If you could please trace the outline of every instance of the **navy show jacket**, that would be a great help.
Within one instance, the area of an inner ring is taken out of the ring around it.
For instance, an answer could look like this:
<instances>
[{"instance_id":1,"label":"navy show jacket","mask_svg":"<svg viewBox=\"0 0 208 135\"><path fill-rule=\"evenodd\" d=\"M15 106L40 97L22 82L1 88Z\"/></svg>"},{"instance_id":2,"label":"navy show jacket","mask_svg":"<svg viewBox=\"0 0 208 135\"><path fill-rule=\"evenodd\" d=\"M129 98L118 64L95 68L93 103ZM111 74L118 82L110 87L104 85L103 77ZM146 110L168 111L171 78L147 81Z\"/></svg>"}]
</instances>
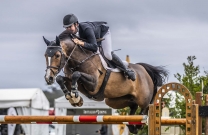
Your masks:
<instances>
[{"instance_id":1,"label":"navy show jacket","mask_svg":"<svg viewBox=\"0 0 208 135\"><path fill-rule=\"evenodd\" d=\"M79 23L79 34L80 38L84 39L86 40L83 47L88 50L95 52L97 51L99 45L100 47L101 43L102 42L97 42L96 39L103 38L103 37L107 32L109 28L109 26L105 25L108 23L104 22L83 22Z\"/></svg>"}]
</instances>

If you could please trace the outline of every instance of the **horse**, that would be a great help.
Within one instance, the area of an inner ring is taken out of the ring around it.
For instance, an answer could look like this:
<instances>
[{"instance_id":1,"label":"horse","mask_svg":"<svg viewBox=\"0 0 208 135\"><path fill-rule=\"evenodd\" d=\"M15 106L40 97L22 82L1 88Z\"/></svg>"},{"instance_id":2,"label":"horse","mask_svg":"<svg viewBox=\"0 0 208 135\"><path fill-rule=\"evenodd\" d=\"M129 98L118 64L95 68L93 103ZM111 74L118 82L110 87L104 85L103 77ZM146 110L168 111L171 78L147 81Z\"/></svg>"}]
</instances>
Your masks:
<instances>
[{"instance_id":1,"label":"horse","mask_svg":"<svg viewBox=\"0 0 208 135\"><path fill-rule=\"evenodd\" d=\"M45 38L43 39L47 45L47 47L45 55L47 67L46 72L45 79L48 84L52 84L56 80L65 94L67 100L74 106L82 106L84 101L79 95L78 91L82 93L93 100L97 101L101 101L105 100L105 103L112 108L117 109L121 109L126 107L130 107L130 115L134 115L139 106L141 109L140 114L147 115L148 111L148 106L153 100L157 92L157 87L162 86L165 80L168 75L168 71L161 66L154 66L144 63L137 63L135 64L129 63L129 68L133 70L136 74L136 80L132 81L125 77L122 73L118 72L113 72L109 73L109 70L105 69L101 62L101 59L98 52L93 52L85 49L81 46L75 44L72 40L73 37L69 31L65 30L57 37L55 41L50 41ZM136 125L128 125L129 131L132 133L136 134L141 127L142 126ZM57 75L63 67L65 76L57 76ZM108 81L105 81L107 76Z\"/></svg>"}]
</instances>

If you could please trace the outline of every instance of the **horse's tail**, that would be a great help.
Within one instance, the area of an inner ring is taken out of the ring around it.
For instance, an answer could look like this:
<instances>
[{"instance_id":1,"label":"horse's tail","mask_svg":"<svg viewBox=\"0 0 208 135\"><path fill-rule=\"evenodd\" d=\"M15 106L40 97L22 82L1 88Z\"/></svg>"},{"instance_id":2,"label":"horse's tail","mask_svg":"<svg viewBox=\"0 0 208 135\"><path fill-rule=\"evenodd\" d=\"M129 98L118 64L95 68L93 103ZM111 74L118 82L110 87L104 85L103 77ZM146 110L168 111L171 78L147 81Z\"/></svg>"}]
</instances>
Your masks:
<instances>
[{"instance_id":1,"label":"horse's tail","mask_svg":"<svg viewBox=\"0 0 208 135\"><path fill-rule=\"evenodd\" d=\"M166 69L165 70L163 66L154 66L144 63L136 63L143 66L146 70L150 76L153 82L154 86L154 91L153 96L151 102L151 104L157 92L157 87L162 86L165 82L165 81L168 76L168 71Z\"/></svg>"}]
</instances>

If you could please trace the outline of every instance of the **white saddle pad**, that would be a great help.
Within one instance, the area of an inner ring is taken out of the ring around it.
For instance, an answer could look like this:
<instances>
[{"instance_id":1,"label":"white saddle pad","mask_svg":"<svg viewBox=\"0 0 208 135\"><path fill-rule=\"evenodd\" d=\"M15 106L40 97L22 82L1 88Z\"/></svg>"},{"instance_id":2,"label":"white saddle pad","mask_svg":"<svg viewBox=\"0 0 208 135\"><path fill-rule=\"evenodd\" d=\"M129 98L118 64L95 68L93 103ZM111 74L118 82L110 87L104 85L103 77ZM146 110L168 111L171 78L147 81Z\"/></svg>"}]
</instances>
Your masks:
<instances>
[{"instance_id":1,"label":"white saddle pad","mask_svg":"<svg viewBox=\"0 0 208 135\"><path fill-rule=\"evenodd\" d=\"M106 70L108 69L112 71L113 72L121 72L121 70L117 68L112 68L108 67L107 63L106 62L98 50L98 54L100 58L101 62L103 66ZM122 61L127 68L129 65L130 64L126 61Z\"/></svg>"}]
</instances>

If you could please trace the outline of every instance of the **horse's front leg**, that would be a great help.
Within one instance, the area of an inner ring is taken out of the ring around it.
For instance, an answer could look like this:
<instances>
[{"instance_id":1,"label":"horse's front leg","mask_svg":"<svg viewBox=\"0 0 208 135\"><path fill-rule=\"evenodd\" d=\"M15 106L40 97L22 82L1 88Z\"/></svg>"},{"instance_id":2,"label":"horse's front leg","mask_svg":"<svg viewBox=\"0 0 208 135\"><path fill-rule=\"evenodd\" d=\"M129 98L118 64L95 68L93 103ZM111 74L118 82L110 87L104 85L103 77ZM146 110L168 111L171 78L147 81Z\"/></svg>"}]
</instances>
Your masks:
<instances>
[{"instance_id":1,"label":"horse's front leg","mask_svg":"<svg viewBox=\"0 0 208 135\"><path fill-rule=\"evenodd\" d=\"M72 106L76 107L77 106L82 106L83 103L80 99L80 102L74 102L78 100L74 100L72 95L71 94L71 79L67 78L69 77L64 77L59 75L59 76L56 77L56 81L60 86L65 95L65 98L70 102Z\"/></svg>"},{"instance_id":2,"label":"horse's front leg","mask_svg":"<svg viewBox=\"0 0 208 135\"><path fill-rule=\"evenodd\" d=\"M74 99L76 99L78 100L74 102L78 102L80 95L79 97L78 91L78 87L77 82L78 80L82 82L80 83L82 83L84 88L88 91L89 91L93 92L96 88L97 84L97 82L95 78L95 76L81 72L77 71L75 71L72 75L71 92L70 96L71 95Z\"/></svg>"},{"instance_id":3,"label":"horse's front leg","mask_svg":"<svg viewBox=\"0 0 208 135\"><path fill-rule=\"evenodd\" d=\"M65 96L70 94L70 89L69 89L66 87L71 85L71 80L69 78L65 77L59 75L59 76L56 77L56 82L60 85L60 89L61 88L65 95Z\"/></svg>"},{"instance_id":4,"label":"horse's front leg","mask_svg":"<svg viewBox=\"0 0 208 135\"><path fill-rule=\"evenodd\" d=\"M81 81L84 86L86 90L93 92L95 89L97 85L97 81L93 75L87 74L82 72L76 71L72 74L72 82L71 89L72 87L71 91L73 92L77 92L78 91L78 87L77 82L78 80Z\"/></svg>"}]
</instances>

